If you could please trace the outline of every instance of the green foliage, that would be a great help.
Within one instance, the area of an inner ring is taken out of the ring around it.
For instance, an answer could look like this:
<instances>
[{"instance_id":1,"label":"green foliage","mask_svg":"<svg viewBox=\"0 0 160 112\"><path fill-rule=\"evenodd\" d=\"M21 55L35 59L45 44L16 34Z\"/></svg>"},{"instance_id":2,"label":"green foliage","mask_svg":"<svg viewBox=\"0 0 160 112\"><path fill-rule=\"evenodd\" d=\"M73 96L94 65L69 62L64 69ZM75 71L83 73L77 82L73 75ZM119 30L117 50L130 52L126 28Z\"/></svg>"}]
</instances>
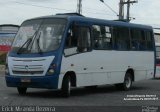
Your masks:
<instances>
[{"instance_id":1,"label":"green foliage","mask_svg":"<svg viewBox=\"0 0 160 112\"><path fill-rule=\"evenodd\" d=\"M7 53L2 53L0 56L0 65L5 65Z\"/></svg>"}]
</instances>

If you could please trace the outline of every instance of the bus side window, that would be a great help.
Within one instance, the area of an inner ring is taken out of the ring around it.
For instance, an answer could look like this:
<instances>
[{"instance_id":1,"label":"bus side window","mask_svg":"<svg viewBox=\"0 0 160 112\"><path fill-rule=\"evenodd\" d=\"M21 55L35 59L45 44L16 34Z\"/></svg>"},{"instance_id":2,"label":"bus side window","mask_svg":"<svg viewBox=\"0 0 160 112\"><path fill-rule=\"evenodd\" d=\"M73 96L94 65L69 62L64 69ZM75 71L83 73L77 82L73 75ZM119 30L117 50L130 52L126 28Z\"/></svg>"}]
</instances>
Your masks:
<instances>
[{"instance_id":1,"label":"bus side window","mask_svg":"<svg viewBox=\"0 0 160 112\"><path fill-rule=\"evenodd\" d=\"M76 35L78 36L77 49L77 50L79 53L84 52L86 52L90 50L91 46L91 40L90 29L87 27L79 26L78 29L78 31Z\"/></svg>"},{"instance_id":2,"label":"bus side window","mask_svg":"<svg viewBox=\"0 0 160 112\"><path fill-rule=\"evenodd\" d=\"M121 51L126 50L130 50L130 42L129 33L129 29L125 27L113 27L113 31L114 45L115 50L123 50Z\"/></svg>"},{"instance_id":3,"label":"bus side window","mask_svg":"<svg viewBox=\"0 0 160 112\"><path fill-rule=\"evenodd\" d=\"M107 26L105 26L93 25L93 29L94 43L94 49L99 50L108 50L112 49L112 38L111 31L111 27Z\"/></svg>"},{"instance_id":4,"label":"bus side window","mask_svg":"<svg viewBox=\"0 0 160 112\"><path fill-rule=\"evenodd\" d=\"M139 29L131 29L131 42L132 48L131 46L132 50L134 50L141 51L146 50L147 45L146 47L146 41L144 31Z\"/></svg>"},{"instance_id":5,"label":"bus side window","mask_svg":"<svg viewBox=\"0 0 160 112\"><path fill-rule=\"evenodd\" d=\"M147 45L147 50L153 50L153 45L154 47L153 43L153 40L151 31L146 31L145 33Z\"/></svg>"},{"instance_id":6,"label":"bus side window","mask_svg":"<svg viewBox=\"0 0 160 112\"><path fill-rule=\"evenodd\" d=\"M73 27L69 28L67 35L67 37L65 43L64 55L67 56L79 53L77 51L77 41L78 37L77 39L76 35L77 30L76 26L71 26Z\"/></svg>"},{"instance_id":7,"label":"bus side window","mask_svg":"<svg viewBox=\"0 0 160 112\"><path fill-rule=\"evenodd\" d=\"M78 26L74 25L76 26L71 26L73 27L69 29L68 32L65 44L65 47L64 54L67 56L79 53L90 51L91 47L91 40L90 29L88 27Z\"/></svg>"}]
</instances>

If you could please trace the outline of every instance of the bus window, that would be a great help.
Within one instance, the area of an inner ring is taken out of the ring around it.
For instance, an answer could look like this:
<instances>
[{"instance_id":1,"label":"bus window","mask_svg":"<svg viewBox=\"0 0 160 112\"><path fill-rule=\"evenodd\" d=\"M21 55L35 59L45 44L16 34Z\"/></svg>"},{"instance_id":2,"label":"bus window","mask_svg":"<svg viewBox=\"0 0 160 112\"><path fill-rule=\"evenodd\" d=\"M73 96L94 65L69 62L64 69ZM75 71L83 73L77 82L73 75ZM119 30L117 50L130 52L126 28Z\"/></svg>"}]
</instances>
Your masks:
<instances>
[{"instance_id":1,"label":"bus window","mask_svg":"<svg viewBox=\"0 0 160 112\"><path fill-rule=\"evenodd\" d=\"M78 52L85 52L90 50L91 42L91 40L90 31L88 27L79 27L78 30L77 34L78 33L77 35L78 37L77 47L78 45Z\"/></svg>"},{"instance_id":2,"label":"bus window","mask_svg":"<svg viewBox=\"0 0 160 112\"><path fill-rule=\"evenodd\" d=\"M86 52L90 50L91 46L91 40L90 31L88 27L78 26L73 26L73 27L69 29L66 41L65 48L64 52L66 56L69 55L78 54L76 53Z\"/></svg>"},{"instance_id":3,"label":"bus window","mask_svg":"<svg viewBox=\"0 0 160 112\"><path fill-rule=\"evenodd\" d=\"M72 54L77 54L77 39L75 35L76 33L74 32L77 32L77 28L73 25L72 26L68 31L67 36L65 43L65 47L64 52L65 56L74 55Z\"/></svg>"},{"instance_id":4,"label":"bus window","mask_svg":"<svg viewBox=\"0 0 160 112\"><path fill-rule=\"evenodd\" d=\"M153 44L152 33L149 31L147 31L145 32L147 44L147 50L152 50L153 48Z\"/></svg>"},{"instance_id":5,"label":"bus window","mask_svg":"<svg viewBox=\"0 0 160 112\"><path fill-rule=\"evenodd\" d=\"M115 49L118 50L129 50L130 48L130 42L129 33L129 29L124 27L114 27L113 30L114 44Z\"/></svg>"},{"instance_id":6,"label":"bus window","mask_svg":"<svg viewBox=\"0 0 160 112\"><path fill-rule=\"evenodd\" d=\"M102 26L94 25L93 28L94 44L94 48L97 49L101 49L99 50L104 49L110 50L112 47L112 39L111 35L112 37L111 32L111 28L108 26Z\"/></svg>"},{"instance_id":7,"label":"bus window","mask_svg":"<svg viewBox=\"0 0 160 112\"><path fill-rule=\"evenodd\" d=\"M75 32L77 32L77 29L74 27L73 27L69 29L68 32L66 41L65 46L65 48L70 48L77 47L77 39L75 35Z\"/></svg>"},{"instance_id":8,"label":"bus window","mask_svg":"<svg viewBox=\"0 0 160 112\"><path fill-rule=\"evenodd\" d=\"M146 50L146 42L145 35L143 30L133 29L131 29L131 38L132 48L131 46L132 50Z\"/></svg>"}]
</instances>

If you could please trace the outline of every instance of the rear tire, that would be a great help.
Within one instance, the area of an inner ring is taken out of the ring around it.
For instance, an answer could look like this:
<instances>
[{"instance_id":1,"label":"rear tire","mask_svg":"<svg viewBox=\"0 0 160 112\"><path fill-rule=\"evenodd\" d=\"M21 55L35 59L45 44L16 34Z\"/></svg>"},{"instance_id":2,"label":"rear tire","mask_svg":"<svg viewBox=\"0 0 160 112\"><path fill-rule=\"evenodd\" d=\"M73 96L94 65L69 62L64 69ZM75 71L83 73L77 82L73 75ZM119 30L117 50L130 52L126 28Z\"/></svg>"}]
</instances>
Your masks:
<instances>
[{"instance_id":1,"label":"rear tire","mask_svg":"<svg viewBox=\"0 0 160 112\"><path fill-rule=\"evenodd\" d=\"M127 73L126 74L124 80L124 82L120 84L116 84L115 86L119 89L127 91L131 89L132 85L132 80L133 82L132 76L129 72Z\"/></svg>"},{"instance_id":2,"label":"rear tire","mask_svg":"<svg viewBox=\"0 0 160 112\"><path fill-rule=\"evenodd\" d=\"M64 78L62 85L62 96L65 97L69 97L70 96L71 88L71 83L70 76L68 76Z\"/></svg>"},{"instance_id":3,"label":"rear tire","mask_svg":"<svg viewBox=\"0 0 160 112\"><path fill-rule=\"evenodd\" d=\"M25 95L27 90L27 87L17 87L18 93L21 95Z\"/></svg>"}]
</instances>

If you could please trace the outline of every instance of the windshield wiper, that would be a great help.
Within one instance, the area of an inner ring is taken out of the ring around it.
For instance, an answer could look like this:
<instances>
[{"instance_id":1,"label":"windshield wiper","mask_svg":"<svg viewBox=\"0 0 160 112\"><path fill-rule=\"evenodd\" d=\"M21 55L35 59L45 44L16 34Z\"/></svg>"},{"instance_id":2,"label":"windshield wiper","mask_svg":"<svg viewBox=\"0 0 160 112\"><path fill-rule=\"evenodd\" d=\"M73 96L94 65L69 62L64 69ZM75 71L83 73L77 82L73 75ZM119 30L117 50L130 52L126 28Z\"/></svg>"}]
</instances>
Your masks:
<instances>
[{"instance_id":1,"label":"windshield wiper","mask_svg":"<svg viewBox=\"0 0 160 112\"><path fill-rule=\"evenodd\" d=\"M21 46L17 52L17 54L20 54L24 52L26 50L22 50L25 45L27 44L26 48L27 50L29 46L32 41L33 37L36 37L38 30L37 30L31 38L27 39L27 41Z\"/></svg>"},{"instance_id":2,"label":"windshield wiper","mask_svg":"<svg viewBox=\"0 0 160 112\"><path fill-rule=\"evenodd\" d=\"M39 40L41 35L41 31L37 39L37 41L38 53L41 54L43 53L41 49L39 44Z\"/></svg>"},{"instance_id":3,"label":"windshield wiper","mask_svg":"<svg viewBox=\"0 0 160 112\"><path fill-rule=\"evenodd\" d=\"M27 44L27 48L26 46L27 49L32 40L32 38L28 38L30 39L26 39L28 40L21 46L17 52L17 54L20 54L24 52L24 50L22 50L25 45Z\"/></svg>"}]
</instances>

